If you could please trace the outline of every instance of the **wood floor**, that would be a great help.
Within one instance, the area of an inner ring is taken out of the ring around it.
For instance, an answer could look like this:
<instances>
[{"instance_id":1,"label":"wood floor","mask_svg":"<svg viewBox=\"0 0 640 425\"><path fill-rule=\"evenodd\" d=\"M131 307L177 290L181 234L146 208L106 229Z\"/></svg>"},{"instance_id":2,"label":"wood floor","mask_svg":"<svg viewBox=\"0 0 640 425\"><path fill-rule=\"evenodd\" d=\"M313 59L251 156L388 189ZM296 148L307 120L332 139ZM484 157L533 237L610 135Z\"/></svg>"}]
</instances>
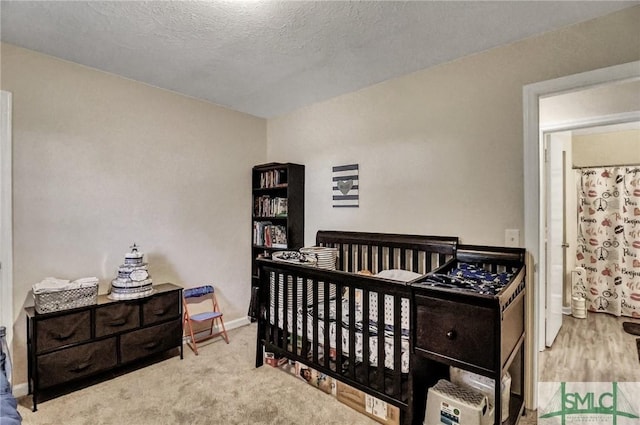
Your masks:
<instances>
[{"instance_id":1,"label":"wood floor","mask_svg":"<svg viewBox=\"0 0 640 425\"><path fill-rule=\"evenodd\" d=\"M605 382L640 381L640 363L636 346L636 340L640 337L626 333L622 327L622 323L627 321L636 323L640 323L640 319L632 319L628 317L617 317L602 313L594 313L588 312L587 319L577 319L571 316L564 316L563 325L551 348L539 353L539 382Z\"/></svg>"}]
</instances>

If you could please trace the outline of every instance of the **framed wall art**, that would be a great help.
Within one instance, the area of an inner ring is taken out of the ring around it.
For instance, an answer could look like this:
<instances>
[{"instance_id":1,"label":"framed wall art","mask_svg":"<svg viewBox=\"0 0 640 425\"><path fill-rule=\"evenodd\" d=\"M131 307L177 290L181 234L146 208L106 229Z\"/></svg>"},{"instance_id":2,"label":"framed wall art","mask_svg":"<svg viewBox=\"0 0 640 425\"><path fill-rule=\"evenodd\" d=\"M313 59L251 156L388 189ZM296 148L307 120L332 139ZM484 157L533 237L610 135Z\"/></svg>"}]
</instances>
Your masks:
<instances>
[{"instance_id":1,"label":"framed wall art","mask_svg":"<svg viewBox=\"0 0 640 425\"><path fill-rule=\"evenodd\" d=\"M355 208L359 207L359 168L358 164L348 164L350 165L334 166L332 176L333 198L333 208Z\"/></svg>"}]
</instances>

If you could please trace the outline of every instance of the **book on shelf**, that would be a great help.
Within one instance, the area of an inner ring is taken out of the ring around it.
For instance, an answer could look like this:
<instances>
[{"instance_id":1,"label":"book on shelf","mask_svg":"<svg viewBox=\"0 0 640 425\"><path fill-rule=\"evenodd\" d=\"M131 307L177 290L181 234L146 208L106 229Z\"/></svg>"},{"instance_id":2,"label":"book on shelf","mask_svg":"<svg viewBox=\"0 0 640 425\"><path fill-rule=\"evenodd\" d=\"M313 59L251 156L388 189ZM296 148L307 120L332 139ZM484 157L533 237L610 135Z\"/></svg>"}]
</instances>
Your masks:
<instances>
[{"instance_id":1,"label":"book on shelf","mask_svg":"<svg viewBox=\"0 0 640 425\"><path fill-rule=\"evenodd\" d=\"M263 246L277 248L287 248L287 238L286 227L282 225L274 225L268 221L258 221L254 222L253 237L253 243L257 246Z\"/></svg>"},{"instance_id":2,"label":"book on shelf","mask_svg":"<svg viewBox=\"0 0 640 425\"><path fill-rule=\"evenodd\" d=\"M287 248L287 241L286 228L281 225L276 225L274 226L270 226L271 230L270 231L271 242L271 246L275 248Z\"/></svg>"},{"instance_id":3,"label":"book on shelf","mask_svg":"<svg viewBox=\"0 0 640 425\"><path fill-rule=\"evenodd\" d=\"M280 169L278 170L273 170L265 171L260 174L260 188L271 188L284 187L287 185L286 178L285 169Z\"/></svg>"},{"instance_id":4,"label":"book on shelf","mask_svg":"<svg viewBox=\"0 0 640 425\"><path fill-rule=\"evenodd\" d=\"M254 207L254 216L261 217L287 217L288 211L288 205L287 198L277 197L272 197L267 195L263 195L255 198Z\"/></svg>"},{"instance_id":5,"label":"book on shelf","mask_svg":"<svg viewBox=\"0 0 640 425\"><path fill-rule=\"evenodd\" d=\"M274 215L277 217L286 217L288 213L288 203L287 198L275 198L275 208Z\"/></svg>"}]
</instances>

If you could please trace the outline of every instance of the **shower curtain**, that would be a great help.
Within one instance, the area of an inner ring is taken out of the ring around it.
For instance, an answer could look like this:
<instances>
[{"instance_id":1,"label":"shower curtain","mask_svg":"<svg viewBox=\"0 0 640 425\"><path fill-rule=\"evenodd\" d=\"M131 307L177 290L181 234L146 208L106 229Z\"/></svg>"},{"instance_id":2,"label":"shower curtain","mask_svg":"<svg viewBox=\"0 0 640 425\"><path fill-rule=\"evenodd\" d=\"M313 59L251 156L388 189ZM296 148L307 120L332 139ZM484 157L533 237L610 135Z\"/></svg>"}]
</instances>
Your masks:
<instances>
[{"instance_id":1,"label":"shower curtain","mask_svg":"<svg viewBox=\"0 0 640 425\"><path fill-rule=\"evenodd\" d=\"M585 286L577 289L584 289L589 310L597 312L604 312L619 316L640 317L640 166L585 168L578 170L578 230L577 265L583 267L586 272Z\"/></svg>"}]
</instances>

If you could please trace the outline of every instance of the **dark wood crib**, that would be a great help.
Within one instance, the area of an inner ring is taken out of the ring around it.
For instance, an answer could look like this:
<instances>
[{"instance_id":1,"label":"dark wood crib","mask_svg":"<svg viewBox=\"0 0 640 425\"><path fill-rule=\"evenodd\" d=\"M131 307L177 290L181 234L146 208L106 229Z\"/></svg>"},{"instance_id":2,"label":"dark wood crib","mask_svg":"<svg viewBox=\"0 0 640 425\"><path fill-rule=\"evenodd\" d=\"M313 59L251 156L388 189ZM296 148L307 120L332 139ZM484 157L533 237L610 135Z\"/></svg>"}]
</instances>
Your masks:
<instances>
[{"instance_id":1,"label":"dark wood crib","mask_svg":"<svg viewBox=\"0 0 640 425\"><path fill-rule=\"evenodd\" d=\"M448 365L464 366L464 362L451 361L424 347L425 336L430 333L439 334L438 324L427 323L416 307L430 294L429 300L445 300L461 295L464 302L470 302L466 295L430 287L423 283L432 272L445 273L457 264L459 243L456 237L425 236L354 232L318 231L315 245L337 249L337 270L328 270L301 264L263 259L258 260L260 283L258 302L256 366L262 366L264 350L302 363L355 388L399 408L403 424L422 423L427 386L432 384L439 378L448 378ZM476 264L482 264L483 254L490 263L499 260L500 267L523 267L516 257L509 254L505 260L494 247L488 256L485 247L467 247L461 254ZM402 281L374 275L397 270L414 272ZM488 372L475 367L472 371L494 377L494 367ZM495 305L485 296L480 302ZM359 274L362 270L370 271L373 275Z\"/></svg>"}]
</instances>

